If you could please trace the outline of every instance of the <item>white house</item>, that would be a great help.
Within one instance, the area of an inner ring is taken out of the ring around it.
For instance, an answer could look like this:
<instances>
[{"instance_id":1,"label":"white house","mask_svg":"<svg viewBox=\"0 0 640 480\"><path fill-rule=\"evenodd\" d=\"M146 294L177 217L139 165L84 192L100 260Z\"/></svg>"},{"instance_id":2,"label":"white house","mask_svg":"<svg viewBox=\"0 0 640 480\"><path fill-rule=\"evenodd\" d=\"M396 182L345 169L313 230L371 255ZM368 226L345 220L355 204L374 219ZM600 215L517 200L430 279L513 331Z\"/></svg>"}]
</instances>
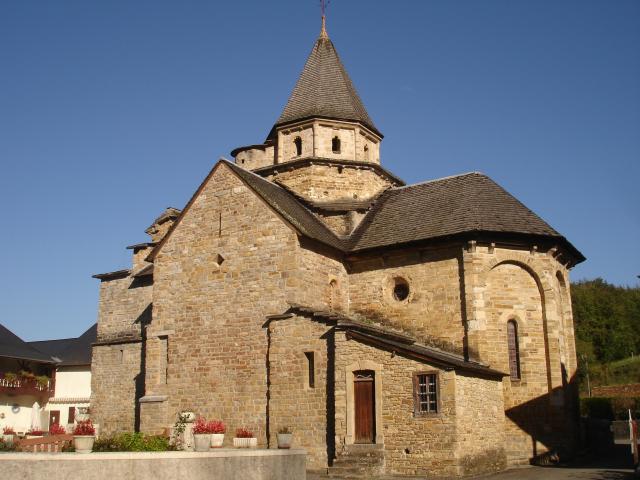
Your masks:
<instances>
[{"instance_id":1,"label":"white house","mask_svg":"<svg viewBox=\"0 0 640 480\"><path fill-rule=\"evenodd\" d=\"M96 324L91 327L79 337L66 339L25 342L0 324L0 429L6 426L12 427L18 434L25 433L39 424L41 430L47 431L51 424L56 423L65 426L74 423L76 415L81 409L88 408L91 391L91 345L96 339Z\"/></svg>"}]
</instances>

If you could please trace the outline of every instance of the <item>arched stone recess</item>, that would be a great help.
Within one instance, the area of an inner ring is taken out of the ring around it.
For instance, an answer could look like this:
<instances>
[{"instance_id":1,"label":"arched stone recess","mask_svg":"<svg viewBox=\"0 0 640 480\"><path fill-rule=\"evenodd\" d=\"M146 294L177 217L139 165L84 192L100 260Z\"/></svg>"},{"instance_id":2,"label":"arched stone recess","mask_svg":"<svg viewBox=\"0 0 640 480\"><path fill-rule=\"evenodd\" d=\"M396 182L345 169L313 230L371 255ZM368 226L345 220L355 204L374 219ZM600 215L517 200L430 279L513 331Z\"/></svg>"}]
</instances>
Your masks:
<instances>
[{"instance_id":1,"label":"arched stone recess","mask_svg":"<svg viewBox=\"0 0 640 480\"><path fill-rule=\"evenodd\" d=\"M480 330L484 331L487 327L486 300L486 287L490 274L502 265L512 265L520 267L532 277L536 284L540 295L542 310L545 355L547 360L547 366L546 370L548 391L552 392L553 388L562 385L562 377L560 357L560 346L558 340L560 336L561 325L557 307L563 303L558 294L556 274L560 266L553 257L544 254L502 250L489 258L485 257L477 270L473 290L472 306L475 310L470 318L469 331ZM481 351L482 342L477 340L478 347ZM481 359L484 354L480 353Z\"/></svg>"},{"instance_id":2,"label":"arched stone recess","mask_svg":"<svg viewBox=\"0 0 640 480\"><path fill-rule=\"evenodd\" d=\"M482 280L481 289L484 294L484 302L486 320L485 341L480 341L487 353L486 357L494 368L508 371L506 348L506 323L510 317L518 317L523 328L520 332L520 350L523 377L531 381L533 371L537 372L538 382L542 381L546 382L546 392L551 392L554 384L552 376L552 356L549 338L548 312L551 305L555 310L555 302L549 305L549 293L553 294L553 288L543 274L535 269L535 257L526 255L515 254L509 258L493 259L486 265ZM500 286L491 283L503 282ZM541 378L541 371L546 372Z\"/></svg>"},{"instance_id":3,"label":"arched stone recess","mask_svg":"<svg viewBox=\"0 0 640 480\"><path fill-rule=\"evenodd\" d=\"M347 422L346 421L347 430L345 444L350 445L355 443L355 406L354 383L354 372L365 370L369 370L374 372L375 431L375 444L384 444L383 426L382 419L382 381L383 365L374 362L369 360L364 359L350 364L345 367Z\"/></svg>"}]
</instances>

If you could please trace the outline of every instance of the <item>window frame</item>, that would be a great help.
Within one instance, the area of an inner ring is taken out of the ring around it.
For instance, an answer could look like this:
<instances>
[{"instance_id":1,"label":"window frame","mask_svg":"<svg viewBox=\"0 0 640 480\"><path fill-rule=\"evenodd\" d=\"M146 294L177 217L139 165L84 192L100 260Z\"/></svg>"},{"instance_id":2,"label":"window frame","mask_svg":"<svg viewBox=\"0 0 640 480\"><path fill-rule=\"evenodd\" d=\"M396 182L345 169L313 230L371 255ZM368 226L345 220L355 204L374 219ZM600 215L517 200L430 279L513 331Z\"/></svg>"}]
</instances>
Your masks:
<instances>
[{"instance_id":1,"label":"window frame","mask_svg":"<svg viewBox=\"0 0 640 480\"><path fill-rule=\"evenodd\" d=\"M414 403L414 418L431 417L437 417L441 415L440 377L440 372L436 370L425 370L423 371L417 371L413 373L412 379ZM419 386L419 377L424 375L431 375L435 376L436 411L420 411Z\"/></svg>"}]
</instances>

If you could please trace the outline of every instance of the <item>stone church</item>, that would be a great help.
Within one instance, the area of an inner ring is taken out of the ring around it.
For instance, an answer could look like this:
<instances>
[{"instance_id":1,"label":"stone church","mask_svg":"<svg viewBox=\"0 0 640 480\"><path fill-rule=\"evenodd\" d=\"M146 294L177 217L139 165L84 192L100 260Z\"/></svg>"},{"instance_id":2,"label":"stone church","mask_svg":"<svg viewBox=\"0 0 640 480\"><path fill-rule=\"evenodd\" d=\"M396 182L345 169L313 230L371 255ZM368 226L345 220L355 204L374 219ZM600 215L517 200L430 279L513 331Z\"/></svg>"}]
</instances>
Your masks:
<instances>
[{"instance_id":1,"label":"stone church","mask_svg":"<svg viewBox=\"0 0 640 480\"><path fill-rule=\"evenodd\" d=\"M235 429L244 425L255 432L261 447L274 449L277 430L286 425L294 430L294 445L308 450L308 469L395 474L449 476L483 473L530 461L550 451L571 452L576 424L576 357L568 271L585 258L567 239L487 176L473 172L409 185L381 165L380 146L384 136L371 119L328 36L324 24L284 110L263 142L234 149L233 161L219 160L182 210L167 208L146 231L149 241L126 247L132 250L132 268L96 275L101 280L97 340L93 347L91 410L103 432L130 431L161 432L175 422L178 412L188 410L226 422L229 446Z\"/></svg>"}]
</instances>

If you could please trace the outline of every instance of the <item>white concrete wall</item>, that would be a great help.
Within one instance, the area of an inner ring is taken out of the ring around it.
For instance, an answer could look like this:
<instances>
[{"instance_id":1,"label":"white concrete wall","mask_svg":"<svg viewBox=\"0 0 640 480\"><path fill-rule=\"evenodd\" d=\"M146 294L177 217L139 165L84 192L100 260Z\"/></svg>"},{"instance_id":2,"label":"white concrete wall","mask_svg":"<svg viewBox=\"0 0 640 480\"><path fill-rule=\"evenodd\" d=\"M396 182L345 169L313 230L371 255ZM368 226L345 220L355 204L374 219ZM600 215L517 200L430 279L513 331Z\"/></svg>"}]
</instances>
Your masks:
<instances>
[{"instance_id":1,"label":"white concrete wall","mask_svg":"<svg viewBox=\"0 0 640 480\"><path fill-rule=\"evenodd\" d=\"M6 394L0 394L0 430L6 426L12 427L17 433L29 431L31 425L32 407L37 398L30 395L20 395L10 396ZM48 412L42 410L40 414L41 416L41 425L45 431L48 427ZM11 410L15 404L20 410L16 413Z\"/></svg>"},{"instance_id":2,"label":"white concrete wall","mask_svg":"<svg viewBox=\"0 0 640 480\"><path fill-rule=\"evenodd\" d=\"M89 398L91 394L91 374L90 365L85 366L69 367L58 367L56 372L55 395L56 398L67 398L74 397Z\"/></svg>"}]
</instances>

